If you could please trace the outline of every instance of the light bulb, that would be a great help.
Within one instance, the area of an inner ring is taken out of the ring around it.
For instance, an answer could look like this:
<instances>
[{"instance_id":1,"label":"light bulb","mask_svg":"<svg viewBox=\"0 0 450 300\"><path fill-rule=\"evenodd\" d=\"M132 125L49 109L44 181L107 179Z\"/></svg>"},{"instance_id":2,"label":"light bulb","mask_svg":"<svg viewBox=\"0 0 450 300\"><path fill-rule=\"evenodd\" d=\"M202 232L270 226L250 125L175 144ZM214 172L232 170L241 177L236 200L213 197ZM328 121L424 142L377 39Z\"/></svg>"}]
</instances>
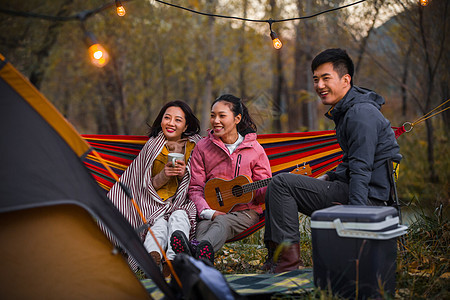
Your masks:
<instances>
[{"instance_id":1,"label":"light bulb","mask_svg":"<svg viewBox=\"0 0 450 300\"><path fill-rule=\"evenodd\" d=\"M118 6L116 10L117 11L117 15L120 16L124 16L126 13L125 8L122 6Z\"/></svg>"},{"instance_id":2,"label":"light bulb","mask_svg":"<svg viewBox=\"0 0 450 300\"><path fill-rule=\"evenodd\" d=\"M278 50L278 49L282 48L282 43L274 31L271 31L270 36L271 36L274 48Z\"/></svg>"},{"instance_id":3,"label":"light bulb","mask_svg":"<svg viewBox=\"0 0 450 300\"><path fill-rule=\"evenodd\" d=\"M429 0L421 0L419 1L421 6L427 6L429 4Z\"/></svg>"},{"instance_id":4,"label":"light bulb","mask_svg":"<svg viewBox=\"0 0 450 300\"><path fill-rule=\"evenodd\" d=\"M93 64L97 67L104 67L109 61L109 55L104 48L100 44L96 43L96 44L91 45L88 50L90 59L92 64Z\"/></svg>"},{"instance_id":5,"label":"light bulb","mask_svg":"<svg viewBox=\"0 0 450 300\"><path fill-rule=\"evenodd\" d=\"M122 17L123 16L126 14L126 11L122 4L120 0L117 0L115 1L116 5L116 9L117 15Z\"/></svg>"},{"instance_id":6,"label":"light bulb","mask_svg":"<svg viewBox=\"0 0 450 300\"><path fill-rule=\"evenodd\" d=\"M273 45L275 49L279 49L282 48L282 44L280 40L277 38L275 39L273 39Z\"/></svg>"}]
</instances>

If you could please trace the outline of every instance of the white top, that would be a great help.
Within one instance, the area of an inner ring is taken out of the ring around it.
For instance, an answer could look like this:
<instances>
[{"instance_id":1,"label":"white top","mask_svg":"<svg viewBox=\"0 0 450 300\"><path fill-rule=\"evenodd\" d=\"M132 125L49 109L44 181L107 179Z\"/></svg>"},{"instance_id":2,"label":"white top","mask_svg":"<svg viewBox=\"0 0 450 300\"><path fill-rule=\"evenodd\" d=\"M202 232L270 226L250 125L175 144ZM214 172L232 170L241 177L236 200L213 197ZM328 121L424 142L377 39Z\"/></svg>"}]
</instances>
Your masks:
<instances>
[{"instance_id":1,"label":"white top","mask_svg":"<svg viewBox=\"0 0 450 300\"><path fill-rule=\"evenodd\" d=\"M241 144L244 139L244 137L238 133L238 139L232 144L224 144L228 150L231 155L237 147Z\"/></svg>"}]
</instances>

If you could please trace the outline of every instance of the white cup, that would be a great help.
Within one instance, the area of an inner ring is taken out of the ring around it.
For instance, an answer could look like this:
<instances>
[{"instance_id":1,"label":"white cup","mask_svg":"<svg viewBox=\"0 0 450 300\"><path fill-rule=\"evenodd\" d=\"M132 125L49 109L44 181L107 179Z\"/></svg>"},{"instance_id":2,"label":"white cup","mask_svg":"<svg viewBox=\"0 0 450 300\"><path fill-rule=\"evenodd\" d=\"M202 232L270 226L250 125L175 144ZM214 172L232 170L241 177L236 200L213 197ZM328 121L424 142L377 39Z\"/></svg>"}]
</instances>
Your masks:
<instances>
[{"instance_id":1,"label":"white cup","mask_svg":"<svg viewBox=\"0 0 450 300\"><path fill-rule=\"evenodd\" d=\"M184 161L184 154L178 153L169 153L168 156L168 161L171 161L173 166L175 166L175 162L178 160Z\"/></svg>"}]
</instances>

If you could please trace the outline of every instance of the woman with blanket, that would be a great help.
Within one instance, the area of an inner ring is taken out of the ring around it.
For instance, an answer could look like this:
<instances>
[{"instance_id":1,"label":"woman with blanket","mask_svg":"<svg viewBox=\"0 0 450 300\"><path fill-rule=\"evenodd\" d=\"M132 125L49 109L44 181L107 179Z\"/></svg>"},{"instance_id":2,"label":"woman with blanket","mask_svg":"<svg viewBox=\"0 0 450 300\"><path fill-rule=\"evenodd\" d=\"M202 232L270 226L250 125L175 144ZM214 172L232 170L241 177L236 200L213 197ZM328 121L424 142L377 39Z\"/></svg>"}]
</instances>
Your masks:
<instances>
[{"instance_id":1,"label":"woman with blanket","mask_svg":"<svg viewBox=\"0 0 450 300\"><path fill-rule=\"evenodd\" d=\"M170 102L163 106L150 129L149 139L135 159L120 178L120 183L128 187L160 245L166 251L168 260L173 260L175 254L170 245L169 238L174 231L179 230L189 237L194 235L196 227L196 207L187 197L188 188L191 176L189 159L192 150L197 142L201 138L198 134L200 130L199 121L185 102L177 100ZM139 229L144 223L138 212L119 184L117 182L107 195L134 228ZM162 258L162 254L151 234L146 230L142 237L145 247L157 264L160 265ZM184 153L184 160L176 160L174 165L167 159L170 152ZM169 269L163 263L163 275L169 276Z\"/></svg>"},{"instance_id":2,"label":"woman with blanket","mask_svg":"<svg viewBox=\"0 0 450 300\"><path fill-rule=\"evenodd\" d=\"M191 165L192 175L189 190L189 199L195 203L200 220L197 226L196 238L198 243L193 254L196 258L205 259L214 262L214 251L218 251L227 240L242 232L259 221L266 188L257 189L254 193L255 197L248 203L235 205L230 211L224 212L211 209L205 198L204 188L207 181L214 178L220 178L228 181L239 175L246 175L251 178L253 182L271 177L271 171L268 158L263 148L256 140L256 126L253 122L246 107L238 97L227 94L219 97L212 103L210 120L211 126L208 136L197 143L191 158ZM175 251L189 249L185 236L181 232L175 231L171 238Z\"/></svg>"}]
</instances>

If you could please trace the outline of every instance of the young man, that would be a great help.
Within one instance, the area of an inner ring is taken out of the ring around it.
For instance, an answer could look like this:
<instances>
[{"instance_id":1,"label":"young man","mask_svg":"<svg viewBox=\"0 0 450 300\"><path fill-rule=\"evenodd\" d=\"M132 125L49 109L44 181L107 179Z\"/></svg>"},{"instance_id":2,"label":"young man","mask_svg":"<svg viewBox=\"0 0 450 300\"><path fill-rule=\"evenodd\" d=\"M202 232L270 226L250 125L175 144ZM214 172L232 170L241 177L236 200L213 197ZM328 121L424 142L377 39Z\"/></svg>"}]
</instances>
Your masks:
<instances>
[{"instance_id":1,"label":"young man","mask_svg":"<svg viewBox=\"0 0 450 300\"><path fill-rule=\"evenodd\" d=\"M265 242L269 252L265 268L276 273L297 269L302 263L300 257L298 212L310 216L315 210L322 209L337 204L366 205L385 205L389 198L390 184L387 161L400 161L399 147L389 121L381 114L380 109L385 102L383 98L370 90L354 86L352 80L354 69L353 62L344 49L328 49L317 55L311 65L315 90L324 105L331 106L325 116L335 122L337 139L343 151L342 163L335 170L316 179L305 176L286 173L275 176L268 187L265 200L266 204ZM285 247L276 263L272 261L274 249L283 241L291 242L290 247Z\"/></svg>"}]
</instances>

